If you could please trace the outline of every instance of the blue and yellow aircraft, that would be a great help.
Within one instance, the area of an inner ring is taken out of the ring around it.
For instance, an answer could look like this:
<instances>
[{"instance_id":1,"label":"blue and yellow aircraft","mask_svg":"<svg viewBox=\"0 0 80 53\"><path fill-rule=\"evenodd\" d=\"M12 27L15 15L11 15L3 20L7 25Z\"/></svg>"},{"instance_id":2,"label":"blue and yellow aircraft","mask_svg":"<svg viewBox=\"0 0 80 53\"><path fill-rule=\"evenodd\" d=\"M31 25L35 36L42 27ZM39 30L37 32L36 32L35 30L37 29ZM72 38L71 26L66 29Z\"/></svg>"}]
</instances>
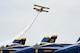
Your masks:
<instances>
[{"instance_id":1,"label":"blue and yellow aircraft","mask_svg":"<svg viewBox=\"0 0 80 53\"><path fill-rule=\"evenodd\" d=\"M79 42L80 39L79 39L76 44L65 47L55 51L54 53L80 53L80 40Z\"/></svg>"},{"instance_id":2,"label":"blue and yellow aircraft","mask_svg":"<svg viewBox=\"0 0 80 53\"><path fill-rule=\"evenodd\" d=\"M52 35L51 37L47 36L44 36L44 37L41 42L40 44L52 43L56 43L55 42L57 38L57 35Z\"/></svg>"},{"instance_id":3,"label":"blue and yellow aircraft","mask_svg":"<svg viewBox=\"0 0 80 53\"><path fill-rule=\"evenodd\" d=\"M77 44L70 44L68 43L69 44L65 43L61 44L63 43L56 44L55 42L57 38L57 36L53 36L49 37L44 37L40 44L37 44L33 46L29 46L25 45L26 38L20 38L22 39L18 38L20 39L15 39L12 44L8 45L5 46L7 47L1 47L0 49L0 53L67 53L65 52L69 53L67 52L72 53L80 53L80 38L77 42ZM43 9L49 9L49 8L42 6L40 6L35 4L33 5L40 8L33 8L40 13L41 12L49 12L46 10ZM32 26L33 23L32 23L28 29ZM33 20L33 22L34 22L34 21ZM23 32L23 34L24 34L24 33Z\"/></svg>"},{"instance_id":4,"label":"blue and yellow aircraft","mask_svg":"<svg viewBox=\"0 0 80 53\"><path fill-rule=\"evenodd\" d=\"M26 39L27 38L15 38L11 44L7 45L6 46L6 47L19 45L25 45Z\"/></svg>"},{"instance_id":5,"label":"blue and yellow aircraft","mask_svg":"<svg viewBox=\"0 0 80 53\"><path fill-rule=\"evenodd\" d=\"M17 50L28 46L24 46L26 41L26 38L17 38L15 39L14 39L12 43L5 46L0 47L0 53L9 53L10 51L10 53Z\"/></svg>"},{"instance_id":6,"label":"blue and yellow aircraft","mask_svg":"<svg viewBox=\"0 0 80 53\"><path fill-rule=\"evenodd\" d=\"M17 38L12 42L13 43L5 46L6 47L1 47L0 49L0 53L13 53L18 50L20 50L24 48L28 48L32 46L25 45L26 38ZM54 43L55 43L55 42L57 38L57 36L53 36L49 37L50 36L45 36L42 40L40 44L41 45L48 43L51 43L49 42Z\"/></svg>"},{"instance_id":7,"label":"blue and yellow aircraft","mask_svg":"<svg viewBox=\"0 0 80 53\"><path fill-rule=\"evenodd\" d=\"M25 43L26 39L24 38L18 38L13 41L13 44L9 45L8 45L5 47L0 48L0 53L28 53L26 52L31 53L53 53L53 52L65 47L69 46L70 45L74 45L72 44L67 44L63 43L65 44L58 43L60 44L56 44L55 42L57 38L57 36L55 35L50 37L48 36L44 37L42 40L40 44L37 44L33 46L29 46L25 45ZM80 38L79 38L77 42L79 42Z\"/></svg>"},{"instance_id":8,"label":"blue and yellow aircraft","mask_svg":"<svg viewBox=\"0 0 80 53\"><path fill-rule=\"evenodd\" d=\"M65 53L66 53L66 50L67 49L70 49L68 48L73 49L72 52L76 53L77 51L79 53L80 51L80 43L76 44L57 44L53 43L49 43L47 44L43 44L41 45L37 44L33 46L24 48L20 50L15 51L14 53L59 53L60 50L61 52L62 53L64 48ZM80 39L80 37L78 40L79 43ZM69 50L67 50L68 53ZM74 47L73 48L73 46L74 46ZM77 50L76 51L76 49L77 49ZM70 52L71 52L72 51L70 51ZM65 49L65 48L66 48L66 49Z\"/></svg>"}]
</instances>

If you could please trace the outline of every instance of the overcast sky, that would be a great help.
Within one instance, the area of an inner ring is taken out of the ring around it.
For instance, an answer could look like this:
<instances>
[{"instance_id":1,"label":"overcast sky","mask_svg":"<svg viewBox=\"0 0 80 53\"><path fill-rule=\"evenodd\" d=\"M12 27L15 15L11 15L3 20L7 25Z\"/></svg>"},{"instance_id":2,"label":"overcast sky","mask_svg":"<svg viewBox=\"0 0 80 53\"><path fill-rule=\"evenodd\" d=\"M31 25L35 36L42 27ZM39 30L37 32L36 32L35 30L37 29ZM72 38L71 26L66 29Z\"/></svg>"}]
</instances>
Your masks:
<instances>
[{"instance_id":1,"label":"overcast sky","mask_svg":"<svg viewBox=\"0 0 80 53\"><path fill-rule=\"evenodd\" d=\"M66 42L64 41L71 42L77 42L75 41L79 38L77 37L80 37L80 0L0 0L0 41L4 41L10 39L11 39L20 34L33 20L37 14L37 12L32 8L34 7L33 4L38 4L44 6L46 6L50 8L49 11L49 13L40 13L40 14L37 19L33 26L32 26L24 36L28 37L27 38L27 42L25 43L34 44L40 41L41 41L42 37L46 36L47 35L51 36L51 34L52 36L55 32L58 36L57 42Z\"/></svg>"}]
</instances>

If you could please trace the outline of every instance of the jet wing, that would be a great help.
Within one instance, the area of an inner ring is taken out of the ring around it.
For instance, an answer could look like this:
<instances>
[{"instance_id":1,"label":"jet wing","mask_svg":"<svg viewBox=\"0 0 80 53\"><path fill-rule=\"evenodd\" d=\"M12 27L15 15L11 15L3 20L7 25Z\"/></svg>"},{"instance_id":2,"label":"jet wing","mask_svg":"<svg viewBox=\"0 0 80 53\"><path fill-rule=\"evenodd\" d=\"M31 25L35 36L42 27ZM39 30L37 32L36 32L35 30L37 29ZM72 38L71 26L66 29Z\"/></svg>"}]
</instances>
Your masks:
<instances>
[{"instance_id":1,"label":"jet wing","mask_svg":"<svg viewBox=\"0 0 80 53\"><path fill-rule=\"evenodd\" d=\"M41 47L37 49L50 49L55 50L63 48L61 47Z\"/></svg>"},{"instance_id":2,"label":"jet wing","mask_svg":"<svg viewBox=\"0 0 80 53\"><path fill-rule=\"evenodd\" d=\"M44 47L43 45L39 45L37 44L33 46L32 47L32 48L37 49L54 49L52 50L56 49L55 50L63 48L64 47Z\"/></svg>"}]
</instances>

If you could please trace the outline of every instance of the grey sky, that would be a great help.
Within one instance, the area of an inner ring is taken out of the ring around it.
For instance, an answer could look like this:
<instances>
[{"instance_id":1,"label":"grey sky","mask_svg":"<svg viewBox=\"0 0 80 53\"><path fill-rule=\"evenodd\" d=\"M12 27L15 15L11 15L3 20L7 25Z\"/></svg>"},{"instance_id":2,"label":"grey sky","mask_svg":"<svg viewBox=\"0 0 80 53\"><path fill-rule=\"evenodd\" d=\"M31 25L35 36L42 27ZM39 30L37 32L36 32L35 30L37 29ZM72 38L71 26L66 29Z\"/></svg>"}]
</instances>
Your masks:
<instances>
[{"instance_id":1,"label":"grey sky","mask_svg":"<svg viewBox=\"0 0 80 53\"><path fill-rule=\"evenodd\" d=\"M50 36L54 34L54 33L58 34L58 37L57 42L63 42L67 41L70 42L74 42L76 41L79 36L80 38L80 14L79 16L80 12L80 0L0 0L0 38L1 36L0 41L1 41L10 39L16 36L24 30L32 21L37 14L38 13L34 10L33 9L34 5L33 7L33 4L37 4L50 7L49 13L41 13L38 17L38 18L34 24L31 28L25 35L27 38L27 43L31 43L31 44L35 43L39 41L41 41L42 37L44 37L46 35L50 35Z\"/></svg>"}]
</instances>

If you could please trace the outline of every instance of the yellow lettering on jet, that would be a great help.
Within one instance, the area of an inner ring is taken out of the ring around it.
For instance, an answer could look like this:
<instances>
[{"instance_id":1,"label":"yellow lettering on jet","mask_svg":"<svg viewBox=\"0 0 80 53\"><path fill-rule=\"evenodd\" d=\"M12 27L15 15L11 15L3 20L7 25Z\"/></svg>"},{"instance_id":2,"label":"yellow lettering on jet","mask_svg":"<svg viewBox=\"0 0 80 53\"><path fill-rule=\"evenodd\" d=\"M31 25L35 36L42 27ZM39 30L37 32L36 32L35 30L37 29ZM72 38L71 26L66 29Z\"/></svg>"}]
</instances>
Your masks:
<instances>
[{"instance_id":1,"label":"yellow lettering on jet","mask_svg":"<svg viewBox=\"0 0 80 53\"><path fill-rule=\"evenodd\" d=\"M53 52L53 50L44 50L44 52Z\"/></svg>"}]
</instances>

